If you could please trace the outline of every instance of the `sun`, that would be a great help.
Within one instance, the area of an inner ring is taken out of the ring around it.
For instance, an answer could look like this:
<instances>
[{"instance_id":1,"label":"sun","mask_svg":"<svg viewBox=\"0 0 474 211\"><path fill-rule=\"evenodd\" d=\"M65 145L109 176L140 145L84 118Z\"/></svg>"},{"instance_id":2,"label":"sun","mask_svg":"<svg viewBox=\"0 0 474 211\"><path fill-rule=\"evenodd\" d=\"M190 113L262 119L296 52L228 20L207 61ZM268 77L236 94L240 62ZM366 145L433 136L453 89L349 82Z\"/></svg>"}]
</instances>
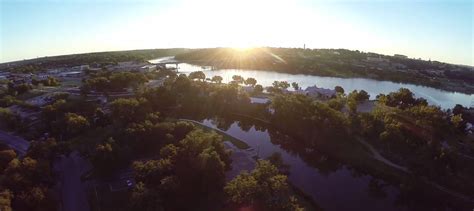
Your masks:
<instances>
[{"instance_id":1,"label":"sun","mask_svg":"<svg viewBox=\"0 0 474 211\"><path fill-rule=\"evenodd\" d=\"M245 52L249 51L253 49L253 47L248 46L246 47L243 46L239 47L233 47L231 48L239 52Z\"/></svg>"}]
</instances>

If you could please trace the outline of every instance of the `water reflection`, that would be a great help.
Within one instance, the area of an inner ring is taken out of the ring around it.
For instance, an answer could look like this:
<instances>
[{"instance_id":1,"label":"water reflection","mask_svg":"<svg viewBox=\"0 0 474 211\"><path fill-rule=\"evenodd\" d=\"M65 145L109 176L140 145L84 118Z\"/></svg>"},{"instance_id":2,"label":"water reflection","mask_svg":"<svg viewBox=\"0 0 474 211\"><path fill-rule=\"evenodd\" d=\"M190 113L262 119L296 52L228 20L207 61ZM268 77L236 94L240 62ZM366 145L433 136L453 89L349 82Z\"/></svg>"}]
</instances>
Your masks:
<instances>
[{"instance_id":1,"label":"water reflection","mask_svg":"<svg viewBox=\"0 0 474 211\"><path fill-rule=\"evenodd\" d=\"M244 141L254 149L260 158L266 158L276 153L281 154L282 161L289 166L289 180L297 187L313 198L324 210L415 210L417 209L430 210L434 208L442 210L445 205L440 201L434 201L433 198L420 196L420 192L416 192L412 189L400 189L398 185L393 185L379 178L376 178L330 158L314 149L307 149L298 145L287 136L272 128L261 123L233 116L214 116L211 118L198 118L197 120L210 127L217 128L227 132L230 135Z\"/></svg>"}]
</instances>

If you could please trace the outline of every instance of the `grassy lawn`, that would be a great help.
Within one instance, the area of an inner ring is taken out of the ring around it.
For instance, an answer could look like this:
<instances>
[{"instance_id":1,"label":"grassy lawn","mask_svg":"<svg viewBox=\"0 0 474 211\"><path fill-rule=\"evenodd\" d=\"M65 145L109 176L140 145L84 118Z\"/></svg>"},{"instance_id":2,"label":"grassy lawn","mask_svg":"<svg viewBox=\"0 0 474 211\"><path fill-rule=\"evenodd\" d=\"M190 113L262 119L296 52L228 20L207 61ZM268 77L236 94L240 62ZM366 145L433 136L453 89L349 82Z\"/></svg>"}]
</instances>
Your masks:
<instances>
[{"instance_id":1,"label":"grassy lawn","mask_svg":"<svg viewBox=\"0 0 474 211\"><path fill-rule=\"evenodd\" d=\"M215 129L191 122L192 123L198 128L202 129L205 131L213 131L221 135L222 136L224 141L228 141L230 142L239 149L247 149L251 147L246 143L223 132Z\"/></svg>"}]
</instances>

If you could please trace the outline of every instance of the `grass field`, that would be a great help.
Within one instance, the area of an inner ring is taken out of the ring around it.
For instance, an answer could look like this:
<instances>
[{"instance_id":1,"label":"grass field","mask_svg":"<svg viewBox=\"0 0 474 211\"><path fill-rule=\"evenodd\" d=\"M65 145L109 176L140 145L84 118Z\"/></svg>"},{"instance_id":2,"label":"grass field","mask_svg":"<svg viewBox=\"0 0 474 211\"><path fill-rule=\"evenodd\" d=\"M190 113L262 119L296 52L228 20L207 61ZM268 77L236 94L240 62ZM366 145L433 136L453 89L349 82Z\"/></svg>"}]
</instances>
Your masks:
<instances>
[{"instance_id":1,"label":"grass field","mask_svg":"<svg viewBox=\"0 0 474 211\"><path fill-rule=\"evenodd\" d=\"M206 131L213 131L221 135L222 136L224 141L228 141L230 142L239 149L247 149L251 147L248 144L241 140L231 136L219 130L202 125L189 121L189 122L193 123L196 127L202 129ZM187 120L183 120L181 121L185 121Z\"/></svg>"}]
</instances>

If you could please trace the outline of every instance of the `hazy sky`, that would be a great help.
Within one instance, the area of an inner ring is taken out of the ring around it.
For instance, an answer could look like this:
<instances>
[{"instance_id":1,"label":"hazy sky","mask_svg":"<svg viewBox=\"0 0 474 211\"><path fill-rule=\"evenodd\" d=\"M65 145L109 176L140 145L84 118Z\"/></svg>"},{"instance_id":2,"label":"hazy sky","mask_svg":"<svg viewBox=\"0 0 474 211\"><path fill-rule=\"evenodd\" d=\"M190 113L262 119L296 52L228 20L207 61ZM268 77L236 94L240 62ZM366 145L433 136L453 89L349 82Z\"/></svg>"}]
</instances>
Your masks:
<instances>
[{"instance_id":1,"label":"hazy sky","mask_svg":"<svg viewBox=\"0 0 474 211\"><path fill-rule=\"evenodd\" d=\"M247 47L252 46L303 47L303 43L310 48L343 48L389 54L400 53L411 57L436 60L452 63L474 65L473 18L473 0L419 1L413 0L385 1L381 0L365 1L349 0L345 1L251 0L186 0L163 1L137 0L48 0L44 1L12 0L0 0L0 49L0 62L55 55L99 51L158 48L183 47L195 48L204 47Z\"/></svg>"}]
</instances>

